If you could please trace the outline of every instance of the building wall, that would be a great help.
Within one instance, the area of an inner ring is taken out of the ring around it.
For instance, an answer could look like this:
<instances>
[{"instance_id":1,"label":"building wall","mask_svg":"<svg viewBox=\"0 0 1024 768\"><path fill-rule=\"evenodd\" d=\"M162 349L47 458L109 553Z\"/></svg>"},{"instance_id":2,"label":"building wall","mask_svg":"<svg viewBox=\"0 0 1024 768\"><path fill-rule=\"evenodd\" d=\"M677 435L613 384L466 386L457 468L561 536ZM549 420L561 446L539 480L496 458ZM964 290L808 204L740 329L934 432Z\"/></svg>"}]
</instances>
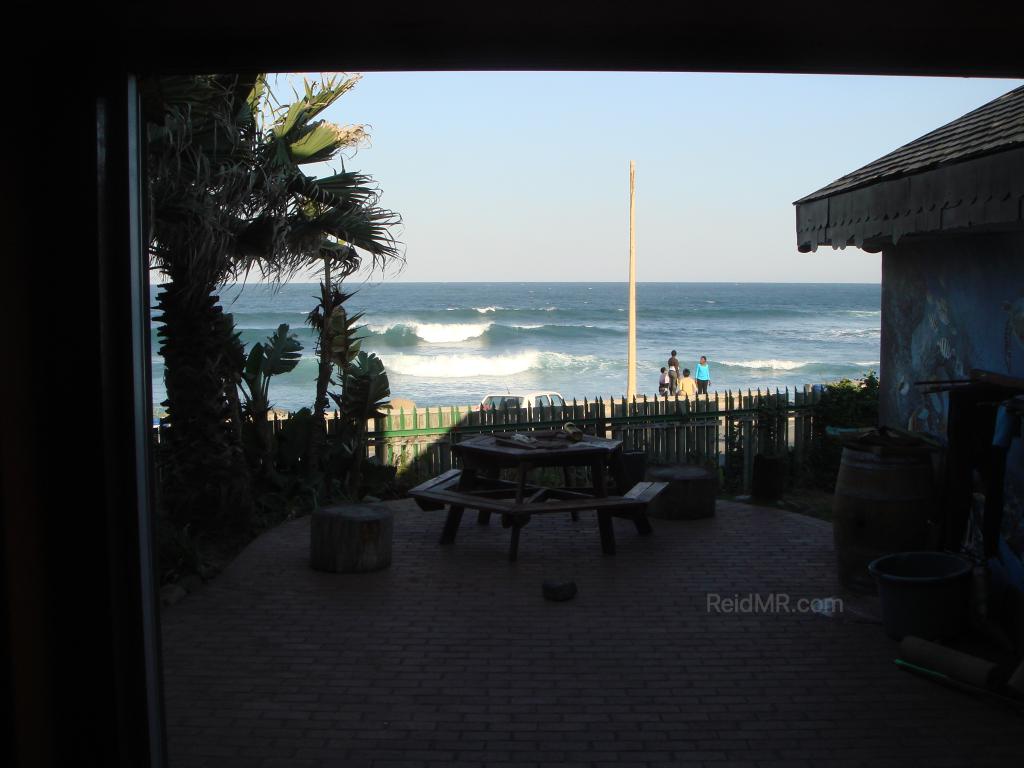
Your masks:
<instances>
[{"instance_id":1,"label":"building wall","mask_svg":"<svg viewBox=\"0 0 1024 768\"><path fill-rule=\"evenodd\" d=\"M966 378L973 367L1024 378L1024 231L995 234L948 236L903 243L883 250L882 325L880 360L880 421L885 425L929 433L945 439L947 397L943 394L920 394L914 381ZM1024 530L1021 510L1024 497L1024 448L1017 439L1009 457L1007 494L1008 520Z\"/></svg>"},{"instance_id":2,"label":"building wall","mask_svg":"<svg viewBox=\"0 0 1024 768\"><path fill-rule=\"evenodd\" d=\"M951 236L902 244L883 250L882 323L880 367L881 389L881 421L887 425L945 435L946 400L944 395L921 395L913 385L914 381L965 378L973 367L1024 377L1024 232Z\"/></svg>"}]
</instances>

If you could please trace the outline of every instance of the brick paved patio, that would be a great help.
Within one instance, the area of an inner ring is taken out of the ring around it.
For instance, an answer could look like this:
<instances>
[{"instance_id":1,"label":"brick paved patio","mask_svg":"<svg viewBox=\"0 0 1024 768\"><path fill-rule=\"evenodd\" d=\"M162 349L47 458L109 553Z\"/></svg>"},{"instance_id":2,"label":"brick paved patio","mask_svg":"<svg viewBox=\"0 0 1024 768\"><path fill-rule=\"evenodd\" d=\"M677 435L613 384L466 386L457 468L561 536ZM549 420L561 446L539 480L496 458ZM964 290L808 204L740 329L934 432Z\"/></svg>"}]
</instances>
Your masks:
<instances>
[{"instance_id":1,"label":"brick paved patio","mask_svg":"<svg viewBox=\"0 0 1024 768\"><path fill-rule=\"evenodd\" d=\"M484 529L467 516L454 547L437 546L443 513L423 513L407 501L396 508L394 563L385 572L357 575L325 575L308 569L309 518L290 522L258 538L220 577L163 613L165 693L171 766L346 766L667 766L1014 766L1024 753L1024 719L899 671L891 663L897 647L870 618L874 601L847 602L843 620L810 614L708 614L706 593L789 593L795 599L836 595L830 526L790 512L720 502L715 519L684 522L654 521L655 535L641 539L629 523L617 522L618 555L602 557L593 513L574 524L565 516L536 517L523 531L519 563L507 562L508 531L493 523ZM575 578L581 591L570 603L543 601L541 582L557 575Z\"/></svg>"}]
</instances>

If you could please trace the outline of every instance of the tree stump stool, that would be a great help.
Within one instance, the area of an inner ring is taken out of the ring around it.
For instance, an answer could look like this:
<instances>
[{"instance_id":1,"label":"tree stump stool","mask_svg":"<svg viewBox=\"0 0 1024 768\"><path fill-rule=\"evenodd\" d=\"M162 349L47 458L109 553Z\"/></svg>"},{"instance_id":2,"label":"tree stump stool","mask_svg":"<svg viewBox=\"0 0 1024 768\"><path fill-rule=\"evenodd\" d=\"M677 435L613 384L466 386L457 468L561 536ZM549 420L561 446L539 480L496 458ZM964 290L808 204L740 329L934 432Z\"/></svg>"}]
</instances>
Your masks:
<instances>
[{"instance_id":1,"label":"tree stump stool","mask_svg":"<svg viewBox=\"0 0 1024 768\"><path fill-rule=\"evenodd\" d=\"M347 573L373 571L387 567L392 562L393 514L384 504L348 504L322 508L312 514L311 527L311 568L319 571Z\"/></svg>"},{"instance_id":2,"label":"tree stump stool","mask_svg":"<svg viewBox=\"0 0 1024 768\"><path fill-rule=\"evenodd\" d=\"M649 504L647 512L649 517L660 519L696 519L714 516L717 487L717 476L713 471L697 466L675 465L650 467L646 471L645 480L668 483L667 487Z\"/></svg>"}]
</instances>

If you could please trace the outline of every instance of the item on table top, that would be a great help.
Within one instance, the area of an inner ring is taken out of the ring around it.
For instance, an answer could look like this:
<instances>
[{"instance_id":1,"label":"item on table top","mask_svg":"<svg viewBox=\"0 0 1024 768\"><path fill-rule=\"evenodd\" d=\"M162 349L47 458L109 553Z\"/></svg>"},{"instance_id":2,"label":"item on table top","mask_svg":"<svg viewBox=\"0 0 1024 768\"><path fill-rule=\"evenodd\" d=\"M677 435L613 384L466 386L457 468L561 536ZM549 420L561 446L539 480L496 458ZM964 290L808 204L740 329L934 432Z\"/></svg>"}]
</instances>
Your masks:
<instances>
[{"instance_id":1,"label":"item on table top","mask_svg":"<svg viewBox=\"0 0 1024 768\"><path fill-rule=\"evenodd\" d=\"M536 439L523 434L515 433L504 435L495 435L495 444L507 447L533 449L541 447Z\"/></svg>"},{"instance_id":2,"label":"item on table top","mask_svg":"<svg viewBox=\"0 0 1024 768\"><path fill-rule=\"evenodd\" d=\"M583 436L583 431L572 422L568 422L563 425L562 430L571 442L578 442L582 440Z\"/></svg>"},{"instance_id":3,"label":"item on table top","mask_svg":"<svg viewBox=\"0 0 1024 768\"><path fill-rule=\"evenodd\" d=\"M518 433L495 434L494 439L496 444L501 446L524 449L555 449L568 447L569 443L564 435L551 431L543 432L539 431L529 435Z\"/></svg>"}]
</instances>

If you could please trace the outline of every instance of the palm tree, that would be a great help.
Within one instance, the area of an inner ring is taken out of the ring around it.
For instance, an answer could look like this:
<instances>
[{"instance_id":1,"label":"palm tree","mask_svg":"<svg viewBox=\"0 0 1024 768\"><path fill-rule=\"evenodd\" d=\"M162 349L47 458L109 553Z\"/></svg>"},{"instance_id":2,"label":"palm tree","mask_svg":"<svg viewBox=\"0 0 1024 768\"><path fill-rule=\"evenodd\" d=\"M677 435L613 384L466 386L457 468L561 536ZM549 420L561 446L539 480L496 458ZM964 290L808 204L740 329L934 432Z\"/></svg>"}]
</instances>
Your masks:
<instances>
[{"instance_id":1,"label":"palm tree","mask_svg":"<svg viewBox=\"0 0 1024 768\"><path fill-rule=\"evenodd\" d=\"M275 111L268 141L270 163L293 174L291 188L297 203L289 218L286 241L298 259L288 264L322 264L323 276L320 286L320 301L306 320L316 331L319 362L312 413L315 421L309 436L306 465L312 472L323 469L326 440L325 411L328 405L328 390L335 367L343 371L359 350L354 335L354 325L360 316L347 316L342 304L351 296L342 292L342 281L363 266L361 252L370 255L372 268L384 269L391 261L402 258L390 230L401 221L398 215L379 206L379 193L370 175L344 170L324 178L312 178L302 173L301 166L331 159L363 142L367 135L363 125L338 126L315 118L357 84L357 76L314 83L304 81L304 94L288 107Z\"/></svg>"},{"instance_id":2,"label":"palm tree","mask_svg":"<svg viewBox=\"0 0 1024 768\"><path fill-rule=\"evenodd\" d=\"M168 276L158 296L160 351L164 358L168 417L171 427L163 463L163 503L172 517L180 524L218 517L229 523L251 510L251 493L241 446L238 393L245 356L231 317L222 310L215 291L224 284L256 272L279 284L330 252L338 253L340 264L358 264L358 248L380 267L401 256L390 230L400 218L377 206L377 195L365 175L344 171L320 180L305 174L301 166L330 159L365 135L360 127L343 128L315 118L355 84L356 77L305 84L305 94L288 106L276 106L262 75L166 77L148 82L143 91L148 130L147 169L150 183L151 265Z\"/></svg>"},{"instance_id":3,"label":"palm tree","mask_svg":"<svg viewBox=\"0 0 1024 768\"><path fill-rule=\"evenodd\" d=\"M214 293L233 271L231 255L237 221L244 215L252 193L252 174L260 134L252 110L260 81L255 77L185 77L151 80L143 90L148 131L147 150L151 266L161 269L167 278L158 295L160 351L165 362L166 405L171 428L162 447L161 504L173 521L182 526L202 519L208 524L244 518L251 508L251 497L233 400L234 383L230 383L245 360L231 317L223 312Z\"/></svg>"}]
</instances>

